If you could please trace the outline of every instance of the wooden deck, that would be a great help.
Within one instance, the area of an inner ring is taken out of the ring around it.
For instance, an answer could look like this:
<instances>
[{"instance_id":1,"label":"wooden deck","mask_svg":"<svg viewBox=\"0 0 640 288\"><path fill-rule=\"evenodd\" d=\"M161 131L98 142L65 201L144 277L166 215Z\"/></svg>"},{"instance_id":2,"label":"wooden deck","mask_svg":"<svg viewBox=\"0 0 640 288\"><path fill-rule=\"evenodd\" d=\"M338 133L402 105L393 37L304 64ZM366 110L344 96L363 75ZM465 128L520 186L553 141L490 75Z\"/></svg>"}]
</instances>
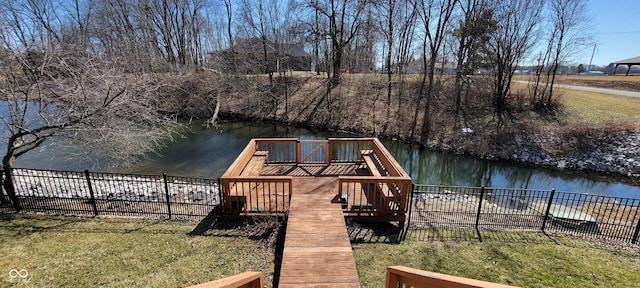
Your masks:
<instances>
[{"instance_id":1,"label":"wooden deck","mask_svg":"<svg viewBox=\"0 0 640 288\"><path fill-rule=\"evenodd\" d=\"M300 140L293 138L275 139L252 139L220 179L223 205L225 217L240 217L270 215L287 215L287 226L278 287L360 287L355 263L345 221L345 216L360 221L397 221L404 226L412 187L411 179L377 138L331 138L327 140Z\"/></svg>"},{"instance_id":2,"label":"wooden deck","mask_svg":"<svg viewBox=\"0 0 640 288\"><path fill-rule=\"evenodd\" d=\"M279 281L279 287L360 287L355 263L341 205L337 198L338 182L337 177L296 177L293 181L294 192L291 202L286 232L285 245Z\"/></svg>"}]
</instances>

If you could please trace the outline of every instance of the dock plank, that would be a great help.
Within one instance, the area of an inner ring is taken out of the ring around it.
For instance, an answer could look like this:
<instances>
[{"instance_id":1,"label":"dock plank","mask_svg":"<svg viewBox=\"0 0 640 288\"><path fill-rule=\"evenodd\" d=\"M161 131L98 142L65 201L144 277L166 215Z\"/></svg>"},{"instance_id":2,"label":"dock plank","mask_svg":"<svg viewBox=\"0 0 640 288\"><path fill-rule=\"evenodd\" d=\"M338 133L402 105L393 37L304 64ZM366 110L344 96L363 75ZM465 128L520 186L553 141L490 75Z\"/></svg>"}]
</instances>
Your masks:
<instances>
[{"instance_id":1,"label":"dock plank","mask_svg":"<svg viewBox=\"0 0 640 288\"><path fill-rule=\"evenodd\" d=\"M279 282L279 287L360 287L355 263L346 227L341 205L333 200L337 194L337 178L332 177L312 178L295 178L293 186L297 188L293 193L287 224L284 249Z\"/></svg>"}]
</instances>

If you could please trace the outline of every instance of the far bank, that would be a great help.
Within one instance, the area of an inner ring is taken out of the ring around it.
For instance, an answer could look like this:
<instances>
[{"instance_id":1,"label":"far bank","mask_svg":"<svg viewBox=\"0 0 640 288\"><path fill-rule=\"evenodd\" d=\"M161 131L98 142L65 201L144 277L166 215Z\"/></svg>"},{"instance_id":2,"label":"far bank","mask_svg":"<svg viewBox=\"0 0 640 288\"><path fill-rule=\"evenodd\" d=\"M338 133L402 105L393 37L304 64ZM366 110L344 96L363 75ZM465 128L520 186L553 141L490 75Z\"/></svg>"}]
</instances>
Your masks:
<instances>
[{"instance_id":1,"label":"far bank","mask_svg":"<svg viewBox=\"0 0 640 288\"><path fill-rule=\"evenodd\" d=\"M421 87L420 75L396 76L389 86L386 75L372 74L346 74L341 84L332 87L324 76L306 72L285 73L274 75L271 82L266 75L224 75L207 72L173 75L162 80L174 82L176 90L161 94L167 113L176 113L185 118L210 119L219 103L219 117L223 119L271 122L326 131L342 131L391 139L485 159L515 161L528 165L556 169L595 172L637 180L640 175L640 130L637 123L640 118L640 99L599 95L592 93L559 90L556 100L557 110L535 108L528 96L531 87L520 85L513 86L506 119L500 127L492 103L491 78L480 76L468 77L464 88L458 96L454 76L441 76L429 100L429 123L424 123L426 107L424 91ZM421 140L425 134L427 140Z\"/></svg>"}]
</instances>

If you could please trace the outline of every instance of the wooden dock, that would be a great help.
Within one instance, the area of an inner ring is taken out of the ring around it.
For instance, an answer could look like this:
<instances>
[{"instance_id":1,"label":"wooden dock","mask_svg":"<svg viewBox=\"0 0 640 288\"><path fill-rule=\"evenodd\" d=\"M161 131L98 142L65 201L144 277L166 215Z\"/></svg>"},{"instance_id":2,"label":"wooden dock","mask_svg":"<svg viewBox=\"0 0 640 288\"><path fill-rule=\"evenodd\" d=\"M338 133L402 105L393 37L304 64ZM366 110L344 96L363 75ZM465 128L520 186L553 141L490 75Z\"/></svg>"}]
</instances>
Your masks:
<instances>
[{"instance_id":1,"label":"wooden dock","mask_svg":"<svg viewBox=\"0 0 640 288\"><path fill-rule=\"evenodd\" d=\"M360 287L359 280L345 221L345 217L363 221L397 221L404 226L408 209L412 186L411 178L377 138L331 138L327 140L299 140L295 138L277 138L273 139L252 139L220 179L224 217L280 215L287 215L287 225L278 287ZM508 287L485 282L436 274L399 266L387 268L387 287ZM249 273L226 278L203 287L258 287L262 281L261 274Z\"/></svg>"},{"instance_id":2,"label":"wooden dock","mask_svg":"<svg viewBox=\"0 0 640 288\"><path fill-rule=\"evenodd\" d=\"M345 216L360 221L397 221L404 226L412 187L411 179L380 141L375 138L331 138L327 140L300 140L293 138L252 139L220 179L224 217L243 217L276 215L287 216L287 225L278 287L360 287L359 280L345 221Z\"/></svg>"},{"instance_id":3,"label":"wooden dock","mask_svg":"<svg viewBox=\"0 0 640 288\"><path fill-rule=\"evenodd\" d=\"M341 205L337 197L338 181L337 177L296 177L293 181L294 192L291 201L286 232L285 244L279 281L279 287L360 287L355 263Z\"/></svg>"}]
</instances>

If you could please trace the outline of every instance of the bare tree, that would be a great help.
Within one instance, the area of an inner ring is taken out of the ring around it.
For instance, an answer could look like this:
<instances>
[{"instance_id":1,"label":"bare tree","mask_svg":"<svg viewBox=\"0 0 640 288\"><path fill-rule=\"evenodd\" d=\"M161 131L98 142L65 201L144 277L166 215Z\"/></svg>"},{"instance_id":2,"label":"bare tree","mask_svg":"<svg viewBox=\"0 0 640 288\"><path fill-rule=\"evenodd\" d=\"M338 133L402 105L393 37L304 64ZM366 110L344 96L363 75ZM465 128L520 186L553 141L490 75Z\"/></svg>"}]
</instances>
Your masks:
<instances>
[{"instance_id":1,"label":"bare tree","mask_svg":"<svg viewBox=\"0 0 640 288\"><path fill-rule=\"evenodd\" d=\"M536 80L533 84L533 98L534 105L538 108L545 108L548 110L553 110L554 85L560 64L568 58L579 49L585 46L588 33L585 28L588 22L586 18L586 5L585 1L579 0L549 0L547 9L548 13L548 19L550 26L548 37L548 44L543 52L540 52L538 68L536 72ZM546 77L540 77L545 70L546 72Z\"/></svg>"},{"instance_id":2,"label":"bare tree","mask_svg":"<svg viewBox=\"0 0 640 288\"><path fill-rule=\"evenodd\" d=\"M490 35L495 29L496 25L493 19L493 7L490 8L489 1L481 0L465 0L460 3L461 20L460 18L458 27L453 32L458 44L455 54L456 60L455 98L454 129L458 128L461 109L462 95L463 87L469 84L465 76L472 73L479 65L484 57L483 52Z\"/></svg>"},{"instance_id":3,"label":"bare tree","mask_svg":"<svg viewBox=\"0 0 640 288\"><path fill-rule=\"evenodd\" d=\"M494 116L496 120L496 126L499 130L504 123L505 117L513 118L510 107L509 98L512 80L517 65L531 49L537 36L537 29L541 20L541 14L544 2L543 0L507 0L496 6L495 17L497 24L497 28L492 34L487 46L489 55L489 61L493 69L494 85L494 97L493 101L494 109Z\"/></svg>"},{"instance_id":4,"label":"bare tree","mask_svg":"<svg viewBox=\"0 0 640 288\"><path fill-rule=\"evenodd\" d=\"M422 100L424 97L425 107L423 113L423 121L420 136L420 142L424 144L428 141L431 125L431 102L436 91L435 86L435 74L436 66L446 34L449 30L451 17L458 0L430 0L426 1L416 1L414 5L418 8L419 14L422 21L425 36L423 39L423 57L424 71L419 92L416 98L416 105L413 119L411 137L413 137L417 121L418 113L422 106Z\"/></svg>"},{"instance_id":5,"label":"bare tree","mask_svg":"<svg viewBox=\"0 0 640 288\"><path fill-rule=\"evenodd\" d=\"M340 81L344 49L349 45L352 39L356 36L361 23L360 18L367 5L367 0L326 0L324 1L311 1L310 6L328 21L328 31L325 31L325 35L330 38L331 44L332 77L330 78L333 86L338 85Z\"/></svg>"},{"instance_id":6,"label":"bare tree","mask_svg":"<svg viewBox=\"0 0 640 288\"><path fill-rule=\"evenodd\" d=\"M2 161L4 172L8 175L17 158L47 142L53 145L66 145L76 142L92 148L87 151L112 158L114 163L128 164L163 145L164 141L171 138L172 133L179 125L170 117L160 114L156 95L162 84L146 74L128 73L121 62L89 52L84 47L63 45L55 40L65 33L59 30L52 31L58 36L51 37L48 31L54 27L46 28L39 23L30 23L32 30L24 30L18 25L24 18L11 18L12 12L3 9L2 14L12 20L0 30L0 46L4 54L0 62L0 123L3 127L1 136L6 148ZM13 192L10 180L6 181L3 189L11 196ZM16 41L16 34L26 41Z\"/></svg>"},{"instance_id":7,"label":"bare tree","mask_svg":"<svg viewBox=\"0 0 640 288\"><path fill-rule=\"evenodd\" d=\"M382 17L379 25L386 41L385 45L386 51L384 68L387 76L387 92L386 115L386 120L383 126L382 132L385 133L388 128L391 111L392 89L392 79L393 71L391 67L392 66L392 62L394 46L394 27L399 24L396 23L397 5L397 0L387 0L389 1L377 3L376 7Z\"/></svg>"},{"instance_id":8,"label":"bare tree","mask_svg":"<svg viewBox=\"0 0 640 288\"><path fill-rule=\"evenodd\" d=\"M393 78L395 74L399 80L397 96L398 112L401 108L401 101L404 91L405 68L411 58L411 46L413 42L414 32L417 15L417 10L410 1L386 0L388 1L381 1L373 2L379 16L378 29L384 37L385 42L383 43L384 61L382 67L387 79L386 120L383 125L382 133L386 133L391 120Z\"/></svg>"}]
</instances>

